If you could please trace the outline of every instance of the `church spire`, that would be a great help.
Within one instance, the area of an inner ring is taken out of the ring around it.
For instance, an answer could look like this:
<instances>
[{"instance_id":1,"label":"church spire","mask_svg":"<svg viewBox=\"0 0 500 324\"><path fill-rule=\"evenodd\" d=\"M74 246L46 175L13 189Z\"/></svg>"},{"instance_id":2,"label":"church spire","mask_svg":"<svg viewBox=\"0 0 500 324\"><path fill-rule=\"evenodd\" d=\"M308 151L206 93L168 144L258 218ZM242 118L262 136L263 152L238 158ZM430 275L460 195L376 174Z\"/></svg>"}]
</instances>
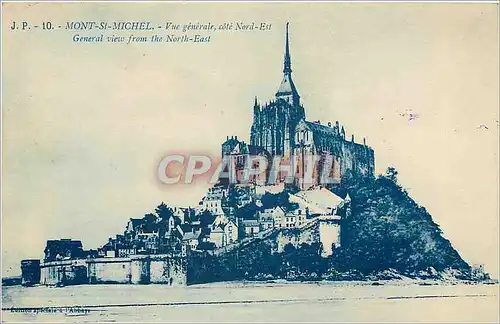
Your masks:
<instances>
[{"instance_id":1,"label":"church spire","mask_svg":"<svg viewBox=\"0 0 500 324\"><path fill-rule=\"evenodd\" d=\"M279 88L276 94L276 98L284 100L288 102L292 105L298 107L300 104L300 97L292 80L291 71L292 73L291 64L289 42L289 25L288 21L286 25L285 44L284 64L283 71L283 78Z\"/></svg>"},{"instance_id":2,"label":"church spire","mask_svg":"<svg viewBox=\"0 0 500 324\"><path fill-rule=\"evenodd\" d=\"M284 67L283 71L286 75L286 73L290 73L292 72L291 67L291 63L289 45L289 24L287 21L286 26L286 37L285 50L284 63Z\"/></svg>"}]
</instances>

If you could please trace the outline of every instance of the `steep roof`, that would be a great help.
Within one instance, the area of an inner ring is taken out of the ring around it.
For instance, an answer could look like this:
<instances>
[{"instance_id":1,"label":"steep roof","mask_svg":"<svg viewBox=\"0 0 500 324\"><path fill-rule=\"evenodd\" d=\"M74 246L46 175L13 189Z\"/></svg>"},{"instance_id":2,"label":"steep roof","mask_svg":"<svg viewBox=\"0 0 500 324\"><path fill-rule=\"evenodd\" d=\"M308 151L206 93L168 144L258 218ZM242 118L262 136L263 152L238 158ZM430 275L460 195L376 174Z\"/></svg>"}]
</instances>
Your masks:
<instances>
[{"instance_id":1,"label":"steep roof","mask_svg":"<svg viewBox=\"0 0 500 324\"><path fill-rule=\"evenodd\" d=\"M184 241L189 240L196 239L196 240L200 237L201 233L201 231L198 231L194 233L192 232L188 232L184 233L183 238Z\"/></svg>"},{"instance_id":2,"label":"steep roof","mask_svg":"<svg viewBox=\"0 0 500 324\"><path fill-rule=\"evenodd\" d=\"M293 82L291 75L292 71L291 66L291 59L289 43L289 25L287 22L286 27L285 49L284 60L284 66L283 71L284 75L281 83L276 94L276 97L284 96L293 95L293 97L298 98L299 96L298 92Z\"/></svg>"},{"instance_id":3,"label":"steep roof","mask_svg":"<svg viewBox=\"0 0 500 324\"><path fill-rule=\"evenodd\" d=\"M254 219L249 219L251 220L243 220L242 222L244 226L259 226L259 221Z\"/></svg>"},{"instance_id":4,"label":"steep roof","mask_svg":"<svg viewBox=\"0 0 500 324\"><path fill-rule=\"evenodd\" d=\"M314 122L304 121L305 123L313 133L320 134L327 134L333 136L334 136L338 135L333 127L331 127L324 125L319 124L321 123Z\"/></svg>"},{"instance_id":5,"label":"steep roof","mask_svg":"<svg viewBox=\"0 0 500 324\"><path fill-rule=\"evenodd\" d=\"M219 225L217 226L210 232L215 233L222 233L224 232L223 227L222 227Z\"/></svg>"},{"instance_id":6,"label":"steep roof","mask_svg":"<svg viewBox=\"0 0 500 324\"><path fill-rule=\"evenodd\" d=\"M311 214L331 214L332 209L336 208L343 203L343 199L330 191L324 188L314 188L309 190L299 191L298 193L290 195L290 201L298 204L302 208L308 208Z\"/></svg>"},{"instance_id":7,"label":"steep roof","mask_svg":"<svg viewBox=\"0 0 500 324\"><path fill-rule=\"evenodd\" d=\"M285 73L280 85L276 94L276 97L282 96L289 95L299 96L295 85L292 79L291 74L292 73Z\"/></svg>"},{"instance_id":8,"label":"steep roof","mask_svg":"<svg viewBox=\"0 0 500 324\"><path fill-rule=\"evenodd\" d=\"M344 136L338 128L320 124L319 122L312 122L301 120L311 131L313 134L313 139L314 143L317 148L327 148L333 152L339 151L342 143L350 145L356 149L367 149L372 150L369 146L351 141L346 140Z\"/></svg>"},{"instance_id":9,"label":"steep roof","mask_svg":"<svg viewBox=\"0 0 500 324\"><path fill-rule=\"evenodd\" d=\"M73 257L78 256L83 253L83 248L81 240L62 239L60 240L48 240L46 244L46 249L45 247L44 252L49 260L57 255L57 254L62 255L66 255L71 254Z\"/></svg>"},{"instance_id":10,"label":"steep roof","mask_svg":"<svg viewBox=\"0 0 500 324\"><path fill-rule=\"evenodd\" d=\"M81 249L83 246L81 241L79 240L63 239L59 240L48 240L46 245L46 249L66 250L67 249Z\"/></svg>"},{"instance_id":11,"label":"steep roof","mask_svg":"<svg viewBox=\"0 0 500 324\"><path fill-rule=\"evenodd\" d=\"M134 228L135 228L141 225L144 221L143 219L131 218L129 219L131 220L129 220Z\"/></svg>"}]
</instances>

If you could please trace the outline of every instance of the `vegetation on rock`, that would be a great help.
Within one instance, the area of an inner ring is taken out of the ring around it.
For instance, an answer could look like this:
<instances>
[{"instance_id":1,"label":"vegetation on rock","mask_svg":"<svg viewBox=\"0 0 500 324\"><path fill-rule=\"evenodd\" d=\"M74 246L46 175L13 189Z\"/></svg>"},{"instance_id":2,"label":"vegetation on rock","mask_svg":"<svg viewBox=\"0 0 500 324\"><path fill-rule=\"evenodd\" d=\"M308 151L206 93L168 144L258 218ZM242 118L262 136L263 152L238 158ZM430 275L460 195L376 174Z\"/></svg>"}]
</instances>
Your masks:
<instances>
[{"instance_id":1,"label":"vegetation on rock","mask_svg":"<svg viewBox=\"0 0 500 324\"><path fill-rule=\"evenodd\" d=\"M477 279L470 267L460 256L447 239L443 237L441 230L424 207L418 205L397 182L397 171L390 167L384 175L377 178L346 173L340 184L329 189L344 199L348 193L351 200L349 213L345 204L339 212L342 217L342 247L334 247L332 255L326 258L321 257L321 243L303 244L295 247L289 243L280 254L276 250L278 232L289 229L277 229L274 234L264 239L257 239L250 244L226 253L215 255L204 253L193 253L190 257L192 266L189 275L193 282L200 282L238 280L271 280L276 279L299 280L343 280L396 279L402 276L425 279L430 278L437 279L445 277L451 273L454 278L468 280ZM282 206L289 210L288 192L276 194L265 194L262 198L263 208Z\"/></svg>"}]
</instances>

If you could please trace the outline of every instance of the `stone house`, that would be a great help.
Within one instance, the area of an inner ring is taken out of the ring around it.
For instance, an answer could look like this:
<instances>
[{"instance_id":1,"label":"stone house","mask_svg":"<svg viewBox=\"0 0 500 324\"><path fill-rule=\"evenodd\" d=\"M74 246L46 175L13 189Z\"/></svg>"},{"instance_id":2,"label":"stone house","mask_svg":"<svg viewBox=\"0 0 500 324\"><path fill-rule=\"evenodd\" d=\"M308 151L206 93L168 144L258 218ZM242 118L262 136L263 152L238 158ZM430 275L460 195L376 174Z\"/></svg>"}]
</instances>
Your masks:
<instances>
[{"instance_id":1,"label":"stone house","mask_svg":"<svg viewBox=\"0 0 500 324\"><path fill-rule=\"evenodd\" d=\"M225 246L225 232L221 225L216 225L215 227L211 229L209 237L209 241L215 244L216 247L219 248Z\"/></svg>"},{"instance_id":2,"label":"stone house","mask_svg":"<svg viewBox=\"0 0 500 324\"><path fill-rule=\"evenodd\" d=\"M275 228L285 227L285 212L283 208L279 206L275 207L266 209L257 213L257 217L263 229L267 229L272 224Z\"/></svg>"},{"instance_id":3,"label":"stone house","mask_svg":"<svg viewBox=\"0 0 500 324\"><path fill-rule=\"evenodd\" d=\"M261 225L257 219L250 219L246 220L243 220L242 223L244 230L245 236L252 236L260 232L261 226Z\"/></svg>"}]
</instances>

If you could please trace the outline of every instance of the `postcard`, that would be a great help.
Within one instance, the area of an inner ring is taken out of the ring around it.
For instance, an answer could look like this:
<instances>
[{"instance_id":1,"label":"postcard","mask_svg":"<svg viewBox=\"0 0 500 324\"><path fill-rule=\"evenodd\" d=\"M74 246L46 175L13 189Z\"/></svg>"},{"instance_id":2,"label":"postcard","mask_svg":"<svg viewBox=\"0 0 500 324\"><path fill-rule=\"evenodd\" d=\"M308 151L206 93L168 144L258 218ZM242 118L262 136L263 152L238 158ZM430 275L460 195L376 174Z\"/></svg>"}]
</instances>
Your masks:
<instances>
[{"instance_id":1,"label":"postcard","mask_svg":"<svg viewBox=\"0 0 500 324\"><path fill-rule=\"evenodd\" d=\"M498 218L498 142L499 66L498 1L480 2L58 2L2 2L2 258L2 322L368 322L498 322L499 223Z\"/></svg>"}]
</instances>

